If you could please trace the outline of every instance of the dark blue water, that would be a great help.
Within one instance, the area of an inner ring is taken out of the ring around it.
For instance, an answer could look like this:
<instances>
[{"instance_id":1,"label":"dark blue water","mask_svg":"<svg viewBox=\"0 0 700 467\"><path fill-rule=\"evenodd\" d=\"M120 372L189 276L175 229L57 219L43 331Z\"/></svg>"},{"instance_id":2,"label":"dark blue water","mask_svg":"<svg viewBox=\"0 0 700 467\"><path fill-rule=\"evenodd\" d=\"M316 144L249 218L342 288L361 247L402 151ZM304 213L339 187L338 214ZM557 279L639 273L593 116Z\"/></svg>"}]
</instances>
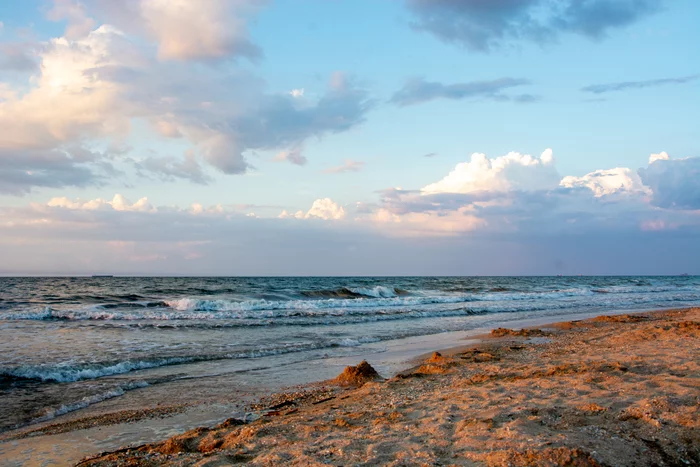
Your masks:
<instances>
[{"instance_id":1,"label":"dark blue water","mask_svg":"<svg viewBox=\"0 0 700 467\"><path fill-rule=\"evenodd\" d=\"M466 330L475 327L475 317L493 313L511 317L555 316L579 312L649 309L700 305L700 277L510 277L278 278L0 278L0 431L40 419L47 419L152 384L167 384L169 378L196 377L217 361L254 362L260 368L282 355L290 360L342 354L347 349L378 341L449 331Z\"/></svg>"}]
</instances>

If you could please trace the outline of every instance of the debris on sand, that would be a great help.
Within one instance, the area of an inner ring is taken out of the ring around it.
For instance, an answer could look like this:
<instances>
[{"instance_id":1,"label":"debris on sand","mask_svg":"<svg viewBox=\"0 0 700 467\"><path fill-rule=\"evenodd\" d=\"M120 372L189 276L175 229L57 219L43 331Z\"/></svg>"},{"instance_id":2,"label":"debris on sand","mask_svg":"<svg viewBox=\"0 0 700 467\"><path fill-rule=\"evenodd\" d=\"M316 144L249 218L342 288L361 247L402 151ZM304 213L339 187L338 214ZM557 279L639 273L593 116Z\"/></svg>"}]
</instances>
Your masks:
<instances>
[{"instance_id":1,"label":"debris on sand","mask_svg":"<svg viewBox=\"0 0 700 467\"><path fill-rule=\"evenodd\" d=\"M515 330L504 328L498 328L491 331L491 335L494 337L504 337L508 336L519 337L539 337L550 336L551 333L543 331L539 329L527 329Z\"/></svg>"}]
</instances>

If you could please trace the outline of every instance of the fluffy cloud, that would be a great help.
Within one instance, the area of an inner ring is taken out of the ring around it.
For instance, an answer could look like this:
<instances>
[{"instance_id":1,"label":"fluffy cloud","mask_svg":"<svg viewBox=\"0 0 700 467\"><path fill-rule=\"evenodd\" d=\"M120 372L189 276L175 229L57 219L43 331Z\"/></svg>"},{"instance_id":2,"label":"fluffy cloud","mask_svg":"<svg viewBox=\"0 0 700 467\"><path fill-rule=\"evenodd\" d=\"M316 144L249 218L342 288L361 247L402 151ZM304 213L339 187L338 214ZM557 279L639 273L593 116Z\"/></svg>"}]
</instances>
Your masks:
<instances>
[{"instance_id":1,"label":"fluffy cloud","mask_svg":"<svg viewBox=\"0 0 700 467\"><path fill-rule=\"evenodd\" d=\"M72 200L65 197L60 197L52 198L46 205L50 207L56 207L73 210L87 210L110 209L117 211L139 211L143 212L154 211L153 205L152 207L145 196L134 203L132 203L120 194L115 194L112 200L108 201L100 198L86 201L76 200Z\"/></svg>"},{"instance_id":2,"label":"fluffy cloud","mask_svg":"<svg viewBox=\"0 0 700 467\"><path fill-rule=\"evenodd\" d=\"M659 9L660 0L563 0L555 3L544 0L500 0L496 1L468 0L457 1L447 0L408 0L409 9L416 17L414 28L431 33L443 41L457 44L472 50L484 52L499 48L521 39L527 39L540 43L556 40L559 36L568 33L578 34L594 39L605 37L611 30L629 25Z\"/></svg>"},{"instance_id":3,"label":"fluffy cloud","mask_svg":"<svg viewBox=\"0 0 700 467\"><path fill-rule=\"evenodd\" d=\"M209 180L206 164L226 174L241 174L250 168L245 153L256 150L282 150L293 156L287 160L301 164L305 159L298 149L308 139L349 130L362 122L374 103L366 92L341 73L332 75L327 92L314 99L267 92L261 79L246 72L213 68L200 71L193 65L158 60L149 48L143 46L112 26L104 25L75 40L64 37L51 40L40 49L41 74L31 80L28 92L15 91L7 86L0 87L0 125L4 130L0 135L0 179L10 179L15 181L1 190L19 195L39 186L83 186L98 183L112 163L113 155L103 151L100 157L79 161L69 155L71 148L101 146L129 138L133 121L147 121L157 137L177 138L189 146L180 157L155 155L137 160L136 170L142 174L150 172L165 180L185 179L204 184ZM45 176L36 176L42 160L48 158L47 153L55 161Z\"/></svg>"},{"instance_id":4,"label":"fluffy cloud","mask_svg":"<svg viewBox=\"0 0 700 467\"><path fill-rule=\"evenodd\" d=\"M628 168L612 168L614 169L599 170L589 173L581 177L569 176L564 177L560 182L560 186L567 188L585 187L591 190L596 197L617 194L640 194L645 195L649 193L649 189L643 185L642 181L637 173Z\"/></svg>"},{"instance_id":5,"label":"fluffy cloud","mask_svg":"<svg viewBox=\"0 0 700 467\"><path fill-rule=\"evenodd\" d=\"M421 191L426 194L439 193L470 193L482 191L492 191L501 192L517 190L547 189L556 186L558 175L553 165L554 160L552 150L548 149L543 152L539 158L514 152L491 159L481 153L473 153L469 162L460 163L443 179L435 183L425 186Z\"/></svg>"},{"instance_id":6,"label":"fluffy cloud","mask_svg":"<svg viewBox=\"0 0 700 467\"><path fill-rule=\"evenodd\" d=\"M294 214L290 214L285 209L278 217L282 219L286 218L309 219L318 218L316 219L331 220L342 220L345 216L345 211L343 207L339 205L329 198L322 198L314 201L310 209L305 213L302 211L298 211Z\"/></svg>"},{"instance_id":7,"label":"fluffy cloud","mask_svg":"<svg viewBox=\"0 0 700 467\"><path fill-rule=\"evenodd\" d=\"M404 87L395 93L391 99L392 103L402 106L412 105L440 98L455 100L471 98L476 98L497 101L531 102L538 99L534 96L527 94L512 96L503 92L511 88L530 84L529 80L506 77L489 81L477 81L447 85L437 82L429 82L422 79L414 79L407 82Z\"/></svg>"},{"instance_id":8,"label":"fluffy cloud","mask_svg":"<svg viewBox=\"0 0 700 467\"><path fill-rule=\"evenodd\" d=\"M672 159L665 153L651 155L649 167L638 170L641 180L653 191L652 203L660 208L687 210L700 210L700 158Z\"/></svg>"},{"instance_id":9,"label":"fluffy cloud","mask_svg":"<svg viewBox=\"0 0 700 467\"><path fill-rule=\"evenodd\" d=\"M560 176L555 168L551 150L547 150L538 158L517 153L494 158L473 154L470 161L459 164L444 178L419 190L390 189L382 192L379 203L359 205L357 211L359 218L395 235L461 235L469 233L540 235L545 227L548 235L579 235L597 232L682 231L695 231L700 225L700 211L691 212L700 206L699 188L700 158L672 159L665 153L651 155L649 168L639 170L639 174L628 168L601 169L582 176Z\"/></svg>"}]
</instances>

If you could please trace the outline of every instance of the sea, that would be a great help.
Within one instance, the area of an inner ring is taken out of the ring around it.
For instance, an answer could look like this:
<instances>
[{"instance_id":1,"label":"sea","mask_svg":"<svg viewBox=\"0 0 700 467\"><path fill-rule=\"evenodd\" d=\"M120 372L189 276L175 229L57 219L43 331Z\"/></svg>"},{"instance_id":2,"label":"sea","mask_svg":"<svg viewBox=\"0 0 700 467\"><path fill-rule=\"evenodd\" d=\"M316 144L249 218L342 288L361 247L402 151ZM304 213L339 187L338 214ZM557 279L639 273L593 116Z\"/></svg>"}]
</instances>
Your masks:
<instances>
[{"instance_id":1,"label":"sea","mask_svg":"<svg viewBox=\"0 0 700 467\"><path fill-rule=\"evenodd\" d=\"M700 276L628 277L565 277L80 277L0 277L0 432L48 420L155 386L165 395L169 387L186 378L191 385L214 375L234 374L238 377L226 383L246 385L246 375L299 362L319 362L366 349L381 353L388 342L415 337L462 331L529 318L545 318L553 322L560 316L627 310L632 311L700 306Z\"/></svg>"}]
</instances>

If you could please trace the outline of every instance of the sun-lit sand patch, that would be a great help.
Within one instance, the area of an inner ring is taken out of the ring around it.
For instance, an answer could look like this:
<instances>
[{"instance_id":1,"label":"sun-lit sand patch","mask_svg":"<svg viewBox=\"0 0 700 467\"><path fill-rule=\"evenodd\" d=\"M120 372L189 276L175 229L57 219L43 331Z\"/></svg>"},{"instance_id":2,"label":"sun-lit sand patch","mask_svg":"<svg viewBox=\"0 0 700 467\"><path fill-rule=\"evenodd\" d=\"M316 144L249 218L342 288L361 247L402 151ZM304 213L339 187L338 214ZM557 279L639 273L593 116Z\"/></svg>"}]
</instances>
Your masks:
<instances>
[{"instance_id":1,"label":"sun-lit sand patch","mask_svg":"<svg viewBox=\"0 0 700 467\"><path fill-rule=\"evenodd\" d=\"M362 365L367 381L358 388L339 388L314 397L287 398L284 404L270 407L254 422L230 420L213 428L199 428L162 442L127 449L86 460L81 465L313 465L484 465L497 466L698 465L700 461L700 309L696 309L597 318L550 327L546 330L500 331L479 346L433 354L415 367L383 382ZM546 341L529 338L546 334Z\"/></svg>"}]
</instances>

